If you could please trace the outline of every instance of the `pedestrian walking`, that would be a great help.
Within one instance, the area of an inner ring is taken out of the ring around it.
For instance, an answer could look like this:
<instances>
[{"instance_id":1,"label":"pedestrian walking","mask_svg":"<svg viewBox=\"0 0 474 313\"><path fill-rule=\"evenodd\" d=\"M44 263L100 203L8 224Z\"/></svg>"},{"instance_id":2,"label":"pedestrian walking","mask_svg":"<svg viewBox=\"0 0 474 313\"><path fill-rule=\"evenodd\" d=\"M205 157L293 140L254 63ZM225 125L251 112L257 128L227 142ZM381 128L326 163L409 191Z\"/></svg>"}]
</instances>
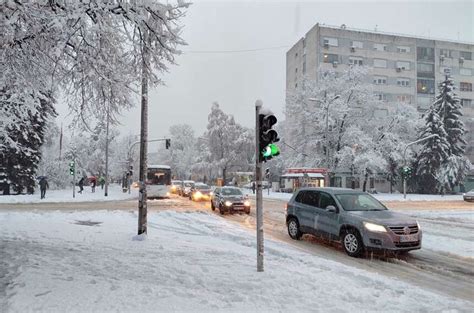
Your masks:
<instances>
[{"instance_id":1,"label":"pedestrian walking","mask_svg":"<svg viewBox=\"0 0 474 313\"><path fill-rule=\"evenodd\" d=\"M84 191L83 185L84 187L84 177L80 177L82 178L80 179L78 185L80 189L78 189L80 190L77 192L82 194L83 189Z\"/></svg>"},{"instance_id":2,"label":"pedestrian walking","mask_svg":"<svg viewBox=\"0 0 474 313\"><path fill-rule=\"evenodd\" d=\"M97 181L97 180L95 176L93 176L89 179L91 184L91 189L92 193L95 193L95 189Z\"/></svg>"},{"instance_id":3,"label":"pedestrian walking","mask_svg":"<svg viewBox=\"0 0 474 313\"><path fill-rule=\"evenodd\" d=\"M101 189L103 189L105 184L105 178L102 176L100 176L99 181L100 186L101 184Z\"/></svg>"},{"instance_id":4,"label":"pedestrian walking","mask_svg":"<svg viewBox=\"0 0 474 313\"><path fill-rule=\"evenodd\" d=\"M39 182L40 187L41 199L43 199L45 198L46 190L47 189L49 188L49 185L47 181L46 177L42 176Z\"/></svg>"},{"instance_id":5,"label":"pedestrian walking","mask_svg":"<svg viewBox=\"0 0 474 313\"><path fill-rule=\"evenodd\" d=\"M255 193L255 182L252 182L252 191L254 195Z\"/></svg>"}]
</instances>

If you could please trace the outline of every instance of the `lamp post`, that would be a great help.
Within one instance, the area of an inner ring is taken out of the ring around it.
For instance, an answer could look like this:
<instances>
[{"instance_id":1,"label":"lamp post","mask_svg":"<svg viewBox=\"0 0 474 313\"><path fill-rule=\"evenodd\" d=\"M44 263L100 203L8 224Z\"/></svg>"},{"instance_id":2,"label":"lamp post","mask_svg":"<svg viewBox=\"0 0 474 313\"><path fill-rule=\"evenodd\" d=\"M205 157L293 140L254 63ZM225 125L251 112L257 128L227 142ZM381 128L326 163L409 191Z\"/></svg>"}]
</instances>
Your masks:
<instances>
[{"instance_id":1,"label":"lamp post","mask_svg":"<svg viewBox=\"0 0 474 313\"><path fill-rule=\"evenodd\" d=\"M406 166L406 152L408 147L410 146L421 142L434 137L438 137L438 135L437 134L433 134L423 138L422 138L413 142L408 143L405 147L403 157L403 162L405 168ZM404 199L406 199L406 178L404 174L403 176L403 187Z\"/></svg>"}]
</instances>

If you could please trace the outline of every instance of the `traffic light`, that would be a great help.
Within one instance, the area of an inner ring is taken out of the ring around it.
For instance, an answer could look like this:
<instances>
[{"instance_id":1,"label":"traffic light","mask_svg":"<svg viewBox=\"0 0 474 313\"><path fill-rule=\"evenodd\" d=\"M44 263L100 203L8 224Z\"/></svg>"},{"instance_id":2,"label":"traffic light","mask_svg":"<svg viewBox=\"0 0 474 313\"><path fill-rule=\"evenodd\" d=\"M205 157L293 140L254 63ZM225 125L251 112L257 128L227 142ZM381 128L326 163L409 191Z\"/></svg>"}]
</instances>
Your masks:
<instances>
[{"instance_id":1,"label":"traffic light","mask_svg":"<svg viewBox=\"0 0 474 313\"><path fill-rule=\"evenodd\" d=\"M74 175L75 169L75 162L73 161L72 160L69 164L70 175Z\"/></svg>"},{"instance_id":2,"label":"traffic light","mask_svg":"<svg viewBox=\"0 0 474 313\"><path fill-rule=\"evenodd\" d=\"M270 176L270 170L271 169L267 168L265 170L265 178L267 178L267 180Z\"/></svg>"},{"instance_id":3,"label":"traffic light","mask_svg":"<svg viewBox=\"0 0 474 313\"><path fill-rule=\"evenodd\" d=\"M267 161L280 154L280 149L273 143L279 141L278 134L272 127L277 122L277 118L273 114L269 113L267 114L259 114L259 150L260 152L258 156L259 162L263 162Z\"/></svg>"},{"instance_id":4,"label":"traffic light","mask_svg":"<svg viewBox=\"0 0 474 313\"><path fill-rule=\"evenodd\" d=\"M408 166L404 166L402 169L402 174L405 179L409 178L412 174L412 168Z\"/></svg>"},{"instance_id":5,"label":"traffic light","mask_svg":"<svg viewBox=\"0 0 474 313\"><path fill-rule=\"evenodd\" d=\"M165 142L166 149L169 149L171 144L170 142L172 141L170 139L166 139Z\"/></svg>"}]
</instances>

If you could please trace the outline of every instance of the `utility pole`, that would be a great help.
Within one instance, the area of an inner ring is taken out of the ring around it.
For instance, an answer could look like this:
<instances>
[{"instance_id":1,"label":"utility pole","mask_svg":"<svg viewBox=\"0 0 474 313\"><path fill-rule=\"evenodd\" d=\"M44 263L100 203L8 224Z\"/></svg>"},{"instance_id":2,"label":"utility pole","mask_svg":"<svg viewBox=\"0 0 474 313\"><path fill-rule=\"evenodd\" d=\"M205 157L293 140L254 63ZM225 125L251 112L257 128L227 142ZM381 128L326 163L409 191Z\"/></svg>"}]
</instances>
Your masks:
<instances>
[{"instance_id":1,"label":"utility pole","mask_svg":"<svg viewBox=\"0 0 474 313\"><path fill-rule=\"evenodd\" d=\"M256 213L257 223L256 227L257 245L257 272L264 272L263 260L264 254L263 222L262 179L262 164L259 157L261 152L259 146L260 148L260 124L259 120L260 110L262 106L262 100L257 100L255 104L256 114L256 137L255 135L256 143L256 155L255 179L256 187Z\"/></svg>"},{"instance_id":2,"label":"utility pole","mask_svg":"<svg viewBox=\"0 0 474 313\"><path fill-rule=\"evenodd\" d=\"M147 195L145 181L146 181L147 167L147 144L148 110L148 68L149 53L147 44L148 42L148 31L144 31L143 36L144 36L142 44L142 80L141 84L142 89L141 91L142 95L141 102L141 119L140 142L139 180L138 223L138 235L143 234L147 234Z\"/></svg>"},{"instance_id":3,"label":"utility pole","mask_svg":"<svg viewBox=\"0 0 474 313\"><path fill-rule=\"evenodd\" d=\"M105 164L105 185L104 196L107 197L108 195L109 176L108 175L108 165L109 155L108 157L109 151L109 132L110 112L110 103L111 99L110 98L106 109L106 135Z\"/></svg>"}]
</instances>

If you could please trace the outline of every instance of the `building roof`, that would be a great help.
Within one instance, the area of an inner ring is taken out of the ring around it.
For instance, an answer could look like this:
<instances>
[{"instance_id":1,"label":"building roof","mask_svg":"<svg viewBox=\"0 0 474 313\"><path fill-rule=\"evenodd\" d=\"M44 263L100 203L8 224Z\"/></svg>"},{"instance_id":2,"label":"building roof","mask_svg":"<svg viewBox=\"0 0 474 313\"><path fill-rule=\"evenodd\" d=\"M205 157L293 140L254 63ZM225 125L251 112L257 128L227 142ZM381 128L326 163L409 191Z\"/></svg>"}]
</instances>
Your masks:
<instances>
[{"instance_id":1,"label":"building roof","mask_svg":"<svg viewBox=\"0 0 474 313\"><path fill-rule=\"evenodd\" d=\"M307 175L306 177L312 178L324 178L324 175L320 173L288 173L280 176L283 178L296 178L305 177Z\"/></svg>"}]
</instances>

